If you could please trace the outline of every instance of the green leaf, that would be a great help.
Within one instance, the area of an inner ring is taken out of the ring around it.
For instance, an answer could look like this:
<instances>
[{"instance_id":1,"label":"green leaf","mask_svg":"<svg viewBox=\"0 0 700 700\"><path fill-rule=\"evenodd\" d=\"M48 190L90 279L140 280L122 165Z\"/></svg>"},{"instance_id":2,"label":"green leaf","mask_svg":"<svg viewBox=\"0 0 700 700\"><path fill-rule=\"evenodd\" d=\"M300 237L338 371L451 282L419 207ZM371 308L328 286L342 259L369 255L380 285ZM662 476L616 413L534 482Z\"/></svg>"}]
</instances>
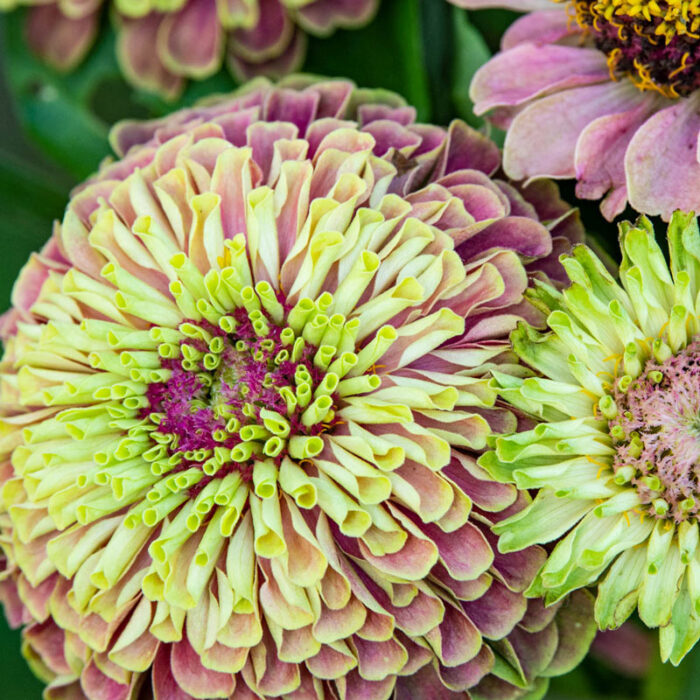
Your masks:
<instances>
[{"instance_id":1,"label":"green leaf","mask_svg":"<svg viewBox=\"0 0 700 700\"><path fill-rule=\"evenodd\" d=\"M19 630L10 630L1 614L0 617L0 676L2 680L2 694L3 700L41 700L44 685L34 676L20 652L21 639Z\"/></svg>"},{"instance_id":2,"label":"green leaf","mask_svg":"<svg viewBox=\"0 0 700 700\"><path fill-rule=\"evenodd\" d=\"M643 686L642 700L656 700L660 698L667 700L690 700L697 697L697 693L700 686L700 648L696 646L685 658L679 666L675 667L669 663L663 664L656 649L651 667L646 675Z\"/></svg>"},{"instance_id":3,"label":"green leaf","mask_svg":"<svg viewBox=\"0 0 700 700\"><path fill-rule=\"evenodd\" d=\"M491 58L491 53L483 37L470 21L466 12L455 7L453 11L455 42L455 69L452 86L452 96L458 115L474 127L481 127L484 123L484 119L473 114L473 103L469 96L469 87L472 79L477 70Z\"/></svg>"},{"instance_id":4,"label":"green leaf","mask_svg":"<svg viewBox=\"0 0 700 700\"><path fill-rule=\"evenodd\" d=\"M449 3L441 1L422 2L421 24L422 28L423 48L432 108L431 121L440 124L448 124L454 117L454 108L451 92L444 87L452 84L455 68L454 51L453 8Z\"/></svg>"},{"instance_id":5,"label":"green leaf","mask_svg":"<svg viewBox=\"0 0 700 700\"><path fill-rule=\"evenodd\" d=\"M362 29L337 31L329 38L310 38L304 71L320 75L343 76L352 79L361 87L380 87L398 92L418 110L418 119L425 121L431 118L431 102L422 44L419 0L384 0L374 21Z\"/></svg>"},{"instance_id":6,"label":"green leaf","mask_svg":"<svg viewBox=\"0 0 700 700\"><path fill-rule=\"evenodd\" d=\"M18 10L3 18L7 73L20 121L29 135L47 154L77 177L85 177L94 171L102 158L108 154L107 125L91 111L90 102L95 86L106 78L119 76L114 56L113 35L108 32L102 32L97 44L79 69L69 75L62 75L42 63L29 49L24 40L24 12Z\"/></svg>"},{"instance_id":7,"label":"green leaf","mask_svg":"<svg viewBox=\"0 0 700 700\"><path fill-rule=\"evenodd\" d=\"M511 10L496 8L483 9L471 14L471 22L477 29L484 38L489 49L493 54L499 50L502 36L506 30L522 13L515 12Z\"/></svg>"},{"instance_id":8,"label":"green leaf","mask_svg":"<svg viewBox=\"0 0 700 700\"><path fill-rule=\"evenodd\" d=\"M34 169L0 150L0 239L3 243L2 256L0 260L0 311L8 306L11 288L19 270L23 265L32 251L39 250L51 234L53 220L61 217L68 198L69 183L56 183L48 178L40 171Z\"/></svg>"}]
</instances>

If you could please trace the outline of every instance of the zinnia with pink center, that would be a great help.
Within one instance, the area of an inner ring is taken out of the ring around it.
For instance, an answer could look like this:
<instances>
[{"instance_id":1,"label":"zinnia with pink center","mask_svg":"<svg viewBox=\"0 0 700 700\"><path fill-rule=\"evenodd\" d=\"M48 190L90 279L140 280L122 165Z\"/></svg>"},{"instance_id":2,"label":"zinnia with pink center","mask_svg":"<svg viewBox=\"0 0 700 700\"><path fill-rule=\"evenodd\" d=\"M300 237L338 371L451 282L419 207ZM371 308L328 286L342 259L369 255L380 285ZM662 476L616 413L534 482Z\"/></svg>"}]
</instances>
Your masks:
<instances>
[{"instance_id":1,"label":"zinnia with pink center","mask_svg":"<svg viewBox=\"0 0 700 700\"><path fill-rule=\"evenodd\" d=\"M550 185L524 191L490 176L499 166L498 148L460 121L446 129L414 123L414 112L394 94L356 90L352 84L294 78L278 88L259 81L238 93L155 122L122 124L112 134L119 160L106 166L74 196L47 246L24 267L3 325L6 351L2 365L2 543L5 559L1 592L10 622L24 625L24 654L48 686L46 698L338 698L440 697L450 691L506 700L545 690L548 678L576 665L593 637L591 596L581 591L549 608L523 595L546 558L540 547L499 555L489 526L524 507L525 497L514 486L495 483L475 461L491 432L514 428L514 415L496 406L488 368L513 364L506 335L518 322L538 315L521 301L530 276L556 280L564 273L551 254L581 234L576 218Z\"/></svg>"},{"instance_id":2,"label":"zinnia with pink center","mask_svg":"<svg viewBox=\"0 0 700 700\"><path fill-rule=\"evenodd\" d=\"M674 210L700 210L700 5L694 0L676 0L621 2L606 0L567 2L555 0L450 0L466 8L503 7L529 13L514 22L502 38L502 50L476 73L470 89L477 114L488 113L495 124L507 130L503 166L510 176L520 180L540 177L577 178L577 196L587 199L602 199L601 210L610 221L628 205L641 212L669 219Z\"/></svg>"}]
</instances>

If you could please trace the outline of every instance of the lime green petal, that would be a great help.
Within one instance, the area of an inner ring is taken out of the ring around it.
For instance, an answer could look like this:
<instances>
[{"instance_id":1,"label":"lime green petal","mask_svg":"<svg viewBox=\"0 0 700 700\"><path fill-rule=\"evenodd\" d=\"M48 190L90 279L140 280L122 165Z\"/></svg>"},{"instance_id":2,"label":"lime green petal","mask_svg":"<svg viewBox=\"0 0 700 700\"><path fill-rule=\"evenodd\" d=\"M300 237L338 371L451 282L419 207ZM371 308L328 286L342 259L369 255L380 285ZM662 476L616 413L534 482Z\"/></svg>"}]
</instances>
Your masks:
<instances>
[{"instance_id":1,"label":"lime green petal","mask_svg":"<svg viewBox=\"0 0 700 700\"><path fill-rule=\"evenodd\" d=\"M678 666L685 656L694 646L700 638L700 617L689 594L685 579L681 585L680 591L674 605L670 622L661 628L659 634L661 658L665 662L670 660L673 665Z\"/></svg>"},{"instance_id":2,"label":"lime green petal","mask_svg":"<svg viewBox=\"0 0 700 700\"><path fill-rule=\"evenodd\" d=\"M552 490L541 490L531 504L515 515L495 525L493 529L499 537L499 551L504 552L518 551L534 544L553 541L566 532L592 509L594 502L586 500L576 500L557 497Z\"/></svg>"}]
</instances>

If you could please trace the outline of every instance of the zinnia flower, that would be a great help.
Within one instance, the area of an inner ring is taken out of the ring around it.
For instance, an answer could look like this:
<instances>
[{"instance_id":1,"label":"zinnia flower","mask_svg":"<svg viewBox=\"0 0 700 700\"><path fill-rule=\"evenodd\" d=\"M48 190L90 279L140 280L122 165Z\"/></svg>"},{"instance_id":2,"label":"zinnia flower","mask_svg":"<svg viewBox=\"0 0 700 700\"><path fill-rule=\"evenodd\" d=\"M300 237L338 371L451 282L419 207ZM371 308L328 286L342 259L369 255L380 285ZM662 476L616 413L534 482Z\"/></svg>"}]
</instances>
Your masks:
<instances>
[{"instance_id":1,"label":"zinnia flower","mask_svg":"<svg viewBox=\"0 0 700 700\"><path fill-rule=\"evenodd\" d=\"M700 335L700 234L695 216L675 213L669 227L670 271L647 219L620 226L621 251L620 287L588 248L579 245L563 262L572 283L563 293L541 283L533 294L536 304L549 312L547 333L523 324L511 335L514 350L537 374L514 376L495 370L496 382L507 401L538 422L531 428L495 439L495 450L484 455L479 462L493 477L539 492L529 506L496 527L501 552L510 552L539 543L558 541L528 593L545 596L552 603L571 591L600 581L595 610L601 628L617 628L636 608L645 625L660 628L661 656L677 664L700 637L700 556L698 522L700 507Z\"/></svg>"},{"instance_id":2,"label":"zinnia flower","mask_svg":"<svg viewBox=\"0 0 700 700\"><path fill-rule=\"evenodd\" d=\"M623 211L628 201L636 211L669 219L675 209L700 211L700 6L696 0L606 0L561 2L554 0L450 0L463 7L502 6L529 13L515 22L503 35L501 51L475 74L470 91L478 115L493 109L492 120L507 131L503 168L515 180L539 177L577 178L577 197L602 200L601 211L610 220Z\"/></svg>"},{"instance_id":3,"label":"zinnia flower","mask_svg":"<svg viewBox=\"0 0 700 700\"><path fill-rule=\"evenodd\" d=\"M492 429L509 429L514 417L496 406L487 368L512 361L505 334L531 312L522 302L528 270L542 278L552 265L550 233L515 187L488 178L500 166L497 147L460 121L444 128L413 123L414 111L393 94L357 90L347 82L320 82L297 78L277 88L258 81L246 90L155 122L122 124L111 135L120 160L106 166L74 196L47 246L26 265L13 292L14 308L5 319L6 350L2 378L2 542L7 558L3 593L10 621L25 622L24 653L49 686L47 697L127 698L142 693L155 699L276 697L353 698L427 697L476 687L483 698L518 698L577 663L593 637L592 598L581 592L551 609L522 595L545 559L539 546L511 555L495 554L489 526L525 504L515 487L493 482L475 461ZM537 206L552 213L551 229L581 233L564 204L539 190Z\"/></svg>"},{"instance_id":4,"label":"zinnia flower","mask_svg":"<svg viewBox=\"0 0 700 700\"><path fill-rule=\"evenodd\" d=\"M138 0L115 0L112 12L117 32L117 55L125 77L135 86L160 93L166 97L177 97L188 78L200 80L216 73L224 61L237 79L244 80L255 75L282 76L300 68L306 52L306 33L326 37L339 28L355 28L370 22L376 11L380 0L234 0L230 2L211 0L180 0L142 3ZM30 45L41 58L59 70L69 71L81 62L97 35L103 11L103 0L59 0L9 0L9 5L0 3L4 10L24 3L31 6L27 23L27 38Z\"/></svg>"}]
</instances>

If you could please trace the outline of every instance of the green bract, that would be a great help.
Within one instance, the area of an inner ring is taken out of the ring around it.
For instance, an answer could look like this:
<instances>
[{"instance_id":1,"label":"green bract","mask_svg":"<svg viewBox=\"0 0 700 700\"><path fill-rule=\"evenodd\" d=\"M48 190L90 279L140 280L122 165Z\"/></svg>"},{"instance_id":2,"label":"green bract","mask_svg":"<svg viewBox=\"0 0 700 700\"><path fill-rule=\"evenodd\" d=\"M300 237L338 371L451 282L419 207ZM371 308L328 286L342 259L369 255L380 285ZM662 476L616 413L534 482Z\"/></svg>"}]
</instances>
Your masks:
<instances>
[{"instance_id":1,"label":"green bract","mask_svg":"<svg viewBox=\"0 0 700 700\"><path fill-rule=\"evenodd\" d=\"M562 260L572 284L562 292L540 282L530 297L547 315L548 331L541 332L523 323L511 334L512 347L527 367L517 376L494 370L494 383L507 403L538 421L531 429L494 438L479 463L496 479L538 492L528 507L495 526L501 552L513 552L534 544L558 541L528 592L554 603L573 590L600 582L595 611L600 628L616 628L636 609L646 625L660 628L661 656L677 665L700 637L700 556L698 523L700 499L700 323L700 235L694 215L675 212L668 229L670 270L647 218L620 225L621 264L619 285L589 248L581 245Z\"/></svg>"}]
</instances>

